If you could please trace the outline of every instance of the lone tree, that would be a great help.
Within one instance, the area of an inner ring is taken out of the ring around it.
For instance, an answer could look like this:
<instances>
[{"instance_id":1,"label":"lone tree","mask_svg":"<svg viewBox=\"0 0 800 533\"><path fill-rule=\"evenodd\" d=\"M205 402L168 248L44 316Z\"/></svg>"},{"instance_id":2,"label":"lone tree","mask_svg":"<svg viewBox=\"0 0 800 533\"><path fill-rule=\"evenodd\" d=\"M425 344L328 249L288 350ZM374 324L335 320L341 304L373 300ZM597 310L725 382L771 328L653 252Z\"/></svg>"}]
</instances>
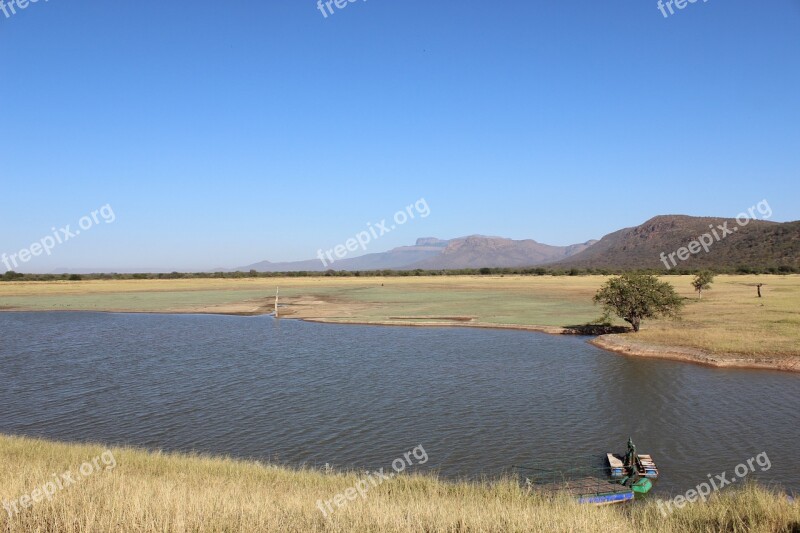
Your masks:
<instances>
[{"instance_id":1,"label":"lone tree","mask_svg":"<svg viewBox=\"0 0 800 533\"><path fill-rule=\"evenodd\" d=\"M675 291L671 284L660 281L655 276L635 273L627 273L617 277L609 279L597 293L594 297L595 303L601 303L607 314L613 313L632 325L634 332L639 332L642 319L656 318L662 316L677 317L683 305L683 300Z\"/></svg>"},{"instance_id":2,"label":"lone tree","mask_svg":"<svg viewBox=\"0 0 800 533\"><path fill-rule=\"evenodd\" d=\"M715 274L709 271L703 271L697 274L696 274L692 281L692 285L697 293L698 291L699 298L702 298L702 290L711 290L711 285L714 280Z\"/></svg>"}]
</instances>

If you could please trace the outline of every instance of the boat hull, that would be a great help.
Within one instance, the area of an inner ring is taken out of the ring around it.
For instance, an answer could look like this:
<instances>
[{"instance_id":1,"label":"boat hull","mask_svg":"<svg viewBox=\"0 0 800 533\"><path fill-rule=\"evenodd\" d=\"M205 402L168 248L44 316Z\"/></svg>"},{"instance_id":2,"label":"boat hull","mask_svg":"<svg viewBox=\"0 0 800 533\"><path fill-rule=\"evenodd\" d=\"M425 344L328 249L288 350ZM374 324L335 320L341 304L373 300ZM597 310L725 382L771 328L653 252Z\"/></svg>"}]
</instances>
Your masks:
<instances>
[{"instance_id":1,"label":"boat hull","mask_svg":"<svg viewBox=\"0 0 800 533\"><path fill-rule=\"evenodd\" d=\"M582 504L588 504L601 506L604 505L621 504L630 501L634 499L634 492L624 492L626 493L621 493L602 495L597 495L578 498L578 502Z\"/></svg>"}]
</instances>

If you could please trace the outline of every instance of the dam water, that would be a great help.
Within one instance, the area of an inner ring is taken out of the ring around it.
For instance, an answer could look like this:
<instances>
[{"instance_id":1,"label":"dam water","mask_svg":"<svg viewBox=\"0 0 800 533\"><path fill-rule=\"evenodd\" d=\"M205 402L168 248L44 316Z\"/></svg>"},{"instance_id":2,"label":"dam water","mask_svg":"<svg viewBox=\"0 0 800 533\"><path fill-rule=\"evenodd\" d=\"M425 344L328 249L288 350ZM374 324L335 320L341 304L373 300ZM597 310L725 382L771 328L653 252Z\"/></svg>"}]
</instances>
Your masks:
<instances>
[{"instance_id":1,"label":"dam water","mask_svg":"<svg viewBox=\"0 0 800 533\"><path fill-rule=\"evenodd\" d=\"M94 442L272 460L283 464L354 468L388 468L394 459L422 444L430 460L415 471L434 470L447 479L501 476L513 465L545 464L557 469L578 461L601 462L606 452L622 452L630 435L641 453L650 453L662 471L655 493L681 493L724 471L731 479L735 466L763 453L769 458L769 468L758 467L748 478L794 491L800 490L800 375L768 371L713 369L685 363L624 357L595 348L582 337L552 336L530 332L459 328L413 328L318 324L261 317L79 313L1 313L0 318L0 433L42 437L63 441Z\"/></svg>"}]
</instances>

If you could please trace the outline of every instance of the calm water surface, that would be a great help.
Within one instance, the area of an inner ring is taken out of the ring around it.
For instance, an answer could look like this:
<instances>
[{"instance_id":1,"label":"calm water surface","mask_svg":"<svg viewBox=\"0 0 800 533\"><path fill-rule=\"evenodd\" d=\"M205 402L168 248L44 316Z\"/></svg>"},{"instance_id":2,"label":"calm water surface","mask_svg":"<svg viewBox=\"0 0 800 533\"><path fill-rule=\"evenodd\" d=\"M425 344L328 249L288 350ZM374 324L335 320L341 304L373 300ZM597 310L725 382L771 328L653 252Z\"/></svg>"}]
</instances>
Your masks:
<instances>
[{"instance_id":1,"label":"calm water surface","mask_svg":"<svg viewBox=\"0 0 800 533\"><path fill-rule=\"evenodd\" d=\"M585 338L548 336L529 332L455 328L430 329L327 325L249 317L67 313L0 313L0 432L71 441L90 441L173 450L192 450L300 464L390 468L391 461L421 443L431 459L422 469L434 468L447 478L502 474L512 465L547 461L558 467L573 455L601 457L608 451L623 451L627 437L632 434L640 452L651 453L663 472L656 488L661 492L682 492L765 451L773 466L751 477L800 491L800 376L778 372L710 369L694 365L621 357L586 344Z\"/></svg>"}]
</instances>

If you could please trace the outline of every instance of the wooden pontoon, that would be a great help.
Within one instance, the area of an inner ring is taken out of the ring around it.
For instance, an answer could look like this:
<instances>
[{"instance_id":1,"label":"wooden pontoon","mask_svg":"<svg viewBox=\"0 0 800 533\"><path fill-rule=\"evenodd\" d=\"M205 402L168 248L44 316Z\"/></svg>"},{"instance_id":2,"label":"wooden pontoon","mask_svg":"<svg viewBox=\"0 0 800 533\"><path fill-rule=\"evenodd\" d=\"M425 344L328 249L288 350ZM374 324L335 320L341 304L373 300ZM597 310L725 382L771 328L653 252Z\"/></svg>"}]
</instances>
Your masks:
<instances>
[{"instance_id":1,"label":"wooden pontoon","mask_svg":"<svg viewBox=\"0 0 800 533\"><path fill-rule=\"evenodd\" d=\"M638 474L642 476L647 478L654 479L658 478L659 472L657 468L650 455L641 454L637 456L637 466Z\"/></svg>"},{"instance_id":2,"label":"wooden pontoon","mask_svg":"<svg viewBox=\"0 0 800 533\"><path fill-rule=\"evenodd\" d=\"M607 458L609 465L612 477L619 478L624 477L625 473L625 469L623 461L621 457L612 453L608 453Z\"/></svg>"},{"instance_id":3,"label":"wooden pontoon","mask_svg":"<svg viewBox=\"0 0 800 533\"><path fill-rule=\"evenodd\" d=\"M636 448L631 439L629 437L627 453L624 456L611 453L607 453L606 457L608 462L610 477L617 480L626 485L632 486L636 492L647 493L653 485L649 480L653 480L659 478L659 471L650 455L636 453Z\"/></svg>"}]
</instances>

